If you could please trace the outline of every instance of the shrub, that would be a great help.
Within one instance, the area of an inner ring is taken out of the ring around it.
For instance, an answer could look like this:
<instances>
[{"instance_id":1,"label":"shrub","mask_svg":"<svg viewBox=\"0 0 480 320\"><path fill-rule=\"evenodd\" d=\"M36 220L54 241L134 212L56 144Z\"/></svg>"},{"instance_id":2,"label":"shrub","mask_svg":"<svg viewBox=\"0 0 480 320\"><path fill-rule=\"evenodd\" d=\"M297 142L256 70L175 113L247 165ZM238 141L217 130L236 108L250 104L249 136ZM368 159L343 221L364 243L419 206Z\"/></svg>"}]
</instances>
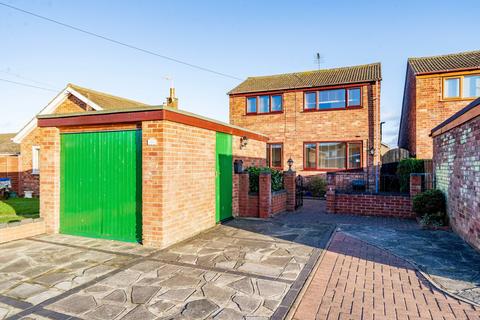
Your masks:
<instances>
[{"instance_id":1,"label":"shrub","mask_svg":"<svg viewBox=\"0 0 480 320\"><path fill-rule=\"evenodd\" d=\"M408 159L404 159L399 162L397 169L397 175L399 180L400 186L400 192L409 192L410 184L410 173L424 173L424 161L419 159L410 158Z\"/></svg>"},{"instance_id":2,"label":"shrub","mask_svg":"<svg viewBox=\"0 0 480 320\"><path fill-rule=\"evenodd\" d=\"M439 223L443 225L447 223L446 209L445 200L445 196L440 190L432 189L417 195L413 198L413 211L416 213L417 217L421 218L426 224Z\"/></svg>"},{"instance_id":3,"label":"shrub","mask_svg":"<svg viewBox=\"0 0 480 320\"><path fill-rule=\"evenodd\" d=\"M249 190L251 192L259 192L259 177L260 173L267 172L271 173L271 190L276 191L283 190L284 186L283 177L283 172L267 167L250 167L245 170L249 173L249 185L250 183Z\"/></svg>"},{"instance_id":4,"label":"shrub","mask_svg":"<svg viewBox=\"0 0 480 320\"><path fill-rule=\"evenodd\" d=\"M307 184L307 190L311 192L312 196L317 197L321 197L325 196L327 183L325 179L321 177L316 176L311 178L310 178Z\"/></svg>"}]
</instances>

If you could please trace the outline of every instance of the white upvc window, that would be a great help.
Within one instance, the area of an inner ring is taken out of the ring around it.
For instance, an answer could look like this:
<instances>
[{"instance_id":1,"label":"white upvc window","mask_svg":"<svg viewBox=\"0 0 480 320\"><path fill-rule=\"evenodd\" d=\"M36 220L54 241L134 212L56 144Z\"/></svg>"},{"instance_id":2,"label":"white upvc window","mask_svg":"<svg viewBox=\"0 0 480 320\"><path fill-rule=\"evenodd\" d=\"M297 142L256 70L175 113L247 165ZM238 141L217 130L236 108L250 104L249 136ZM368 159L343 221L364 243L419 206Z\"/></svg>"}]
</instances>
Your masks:
<instances>
[{"instance_id":1,"label":"white upvc window","mask_svg":"<svg viewBox=\"0 0 480 320\"><path fill-rule=\"evenodd\" d=\"M33 146L32 149L32 174L39 174L40 172L39 164L40 156L40 147L38 146Z\"/></svg>"}]
</instances>

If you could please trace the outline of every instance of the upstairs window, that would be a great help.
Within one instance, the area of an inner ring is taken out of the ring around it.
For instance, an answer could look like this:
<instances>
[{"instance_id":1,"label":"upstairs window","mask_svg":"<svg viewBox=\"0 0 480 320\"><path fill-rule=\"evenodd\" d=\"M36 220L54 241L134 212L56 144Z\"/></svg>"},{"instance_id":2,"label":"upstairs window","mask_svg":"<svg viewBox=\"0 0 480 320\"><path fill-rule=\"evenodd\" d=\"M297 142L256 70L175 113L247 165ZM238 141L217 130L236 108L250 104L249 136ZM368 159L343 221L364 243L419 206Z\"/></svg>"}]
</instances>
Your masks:
<instances>
[{"instance_id":1,"label":"upstairs window","mask_svg":"<svg viewBox=\"0 0 480 320\"><path fill-rule=\"evenodd\" d=\"M261 96L247 97L247 104L246 108L247 114L259 114L274 113L278 113L283 111L283 106L282 95L259 95Z\"/></svg>"},{"instance_id":2,"label":"upstairs window","mask_svg":"<svg viewBox=\"0 0 480 320\"><path fill-rule=\"evenodd\" d=\"M464 80L463 85L463 97L469 97L467 98L474 97L479 97L480 95L480 75L474 75L470 76L466 76L462 79Z\"/></svg>"},{"instance_id":3,"label":"upstairs window","mask_svg":"<svg viewBox=\"0 0 480 320\"><path fill-rule=\"evenodd\" d=\"M479 73L474 75L469 75L444 78L443 87L443 99L452 99L473 98L480 97L480 77Z\"/></svg>"},{"instance_id":4,"label":"upstairs window","mask_svg":"<svg viewBox=\"0 0 480 320\"><path fill-rule=\"evenodd\" d=\"M460 97L460 78L448 78L450 79L445 79L444 88L444 97L447 98L455 98Z\"/></svg>"},{"instance_id":5,"label":"upstairs window","mask_svg":"<svg viewBox=\"0 0 480 320\"><path fill-rule=\"evenodd\" d=\"M346 88L323 90L309 92L305 92L304 99L304 110L308 111L317 110L335 110L348 108L353 107L362 107L362 95L360 87L355 87L353 88Z\"/></svg>"},{"instance_id":6,"label":"upstairs window","mask_svg":"<svg viewBox=\"0 0 480 320\"><path fill-rule=\"evenodd\" d=\"M283 161L283 144L279 143L274 143L276 144L267 144L267 165L272 168L275 168L280 169L284 166L282 165Z\"/></svg>"}]
</instances>

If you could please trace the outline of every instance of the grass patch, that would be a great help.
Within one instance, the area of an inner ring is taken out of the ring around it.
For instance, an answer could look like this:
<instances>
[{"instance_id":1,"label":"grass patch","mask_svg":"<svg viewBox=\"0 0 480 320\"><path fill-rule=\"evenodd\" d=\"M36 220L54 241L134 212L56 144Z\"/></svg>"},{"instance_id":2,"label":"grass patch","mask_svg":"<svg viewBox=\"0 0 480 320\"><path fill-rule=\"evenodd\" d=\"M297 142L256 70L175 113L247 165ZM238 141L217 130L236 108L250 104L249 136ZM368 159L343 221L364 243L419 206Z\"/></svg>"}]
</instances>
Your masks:
<instances>
[{"instance_id":1,"label":"grass patch","mask_svg":"<svg viewBox=\"0 0 480 320\"><path fill-rule=\"evenodd\" d=\"M39 218L39 199L37 198L30 199L20 198L13 198L6 200L0 200L0 223L4 223L8 222L19 221L28 218Z\"/></svg>"}]
</instances>

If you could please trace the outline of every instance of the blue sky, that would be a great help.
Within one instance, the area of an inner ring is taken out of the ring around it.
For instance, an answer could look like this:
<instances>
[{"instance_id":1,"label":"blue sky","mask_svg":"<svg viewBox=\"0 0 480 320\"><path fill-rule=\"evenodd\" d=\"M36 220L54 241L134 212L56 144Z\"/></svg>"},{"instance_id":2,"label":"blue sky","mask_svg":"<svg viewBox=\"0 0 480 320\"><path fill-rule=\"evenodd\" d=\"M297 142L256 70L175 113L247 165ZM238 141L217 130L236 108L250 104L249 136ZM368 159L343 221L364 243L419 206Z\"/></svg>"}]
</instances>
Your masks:
<instances>
[{"instance_id":1,"label":"blue sky","mask_svg":"<svg viewBox=\"0 0 480 320\"><path fill-rule=\"evenodd\" d=\"M255 75L264 75L316 69L313 56L319 51L323 57L322 69L381 61L383 72L381 107L385 142L395 146L401 107L407 57L434 55L480 49L480 34L478 24L479 1L287 1L114 1L0 0L0 1L140 47L242 78ZM228 122L228 100L226 92L241 81L211 74L115 45L0 6L0 78L58 89L62 89L68 82L153 104L161 104L168 93L169 84L163 77L173 77L182 109ZM54 97L56 93L0 82L0 132L15 132Z\"/></svg>"}]
</instances>

